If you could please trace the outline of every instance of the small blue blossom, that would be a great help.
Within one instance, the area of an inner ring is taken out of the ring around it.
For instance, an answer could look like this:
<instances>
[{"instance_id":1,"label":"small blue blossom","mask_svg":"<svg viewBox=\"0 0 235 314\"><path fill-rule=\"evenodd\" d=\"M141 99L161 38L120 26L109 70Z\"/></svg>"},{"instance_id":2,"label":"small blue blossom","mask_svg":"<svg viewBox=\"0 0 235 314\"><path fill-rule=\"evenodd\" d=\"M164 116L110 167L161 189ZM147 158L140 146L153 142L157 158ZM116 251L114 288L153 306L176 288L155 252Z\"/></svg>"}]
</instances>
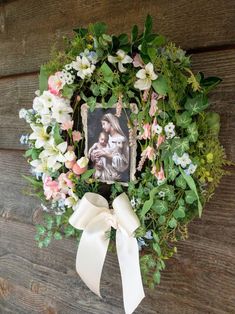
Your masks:
<instances>
[{"instance_id":1,"label":"small blue blossom","mask_svg":"<svg viewBox=\"0 0 235 314\"><path fill-rule=\"evenodd\" d=\"M149 240L153 239L152 232L150 229L149 231L147 231L144 237L145 238Z\"/></svg>"},{"instance_id":2,"label":"small blue blossom","mask_svg":"<svg viewBox=\"0 0 235 314\"><path fill-rule=\"evenodd\" d=\"M184 169L184 170L187 176L188 174L188 176L194 173L197 167L198 166L191 163L187 169Z\"/></svg>"},{"instance_id":3,"label":"small blue blossom","mask_svg":"<svg viewBox=\"0 0 235 314\"><path fill-rule=\"evenodd\" d=\"M26 135L22 135L20 139L20 143L23 145L27 145L28 143L29 136L27 133Z\"/></svg>"},{"instance_id":4,"label":"small blue blossom","mask_svg":"<svg viewBox=\"0 0 235 314\"><path fill-rule=\"evenodd\" d=\"M142 250L143 245L144 246L147 246L143 238L139 238L137 239L139 250L139 251Z\"/></svg>"},{"instance_id":5,"label":"small blue blossom","mask_svg":"<svg viewBox=\"0 0 235 314\"><path fill-rule=\"evenodd\" d=\"M85 49L85 51L81 53L80 54L81 57L85 56L92 64L96 64L98 60L97 61L98 57L95 51L90 51L87 49Z\"/></svg>"}]
</instances>

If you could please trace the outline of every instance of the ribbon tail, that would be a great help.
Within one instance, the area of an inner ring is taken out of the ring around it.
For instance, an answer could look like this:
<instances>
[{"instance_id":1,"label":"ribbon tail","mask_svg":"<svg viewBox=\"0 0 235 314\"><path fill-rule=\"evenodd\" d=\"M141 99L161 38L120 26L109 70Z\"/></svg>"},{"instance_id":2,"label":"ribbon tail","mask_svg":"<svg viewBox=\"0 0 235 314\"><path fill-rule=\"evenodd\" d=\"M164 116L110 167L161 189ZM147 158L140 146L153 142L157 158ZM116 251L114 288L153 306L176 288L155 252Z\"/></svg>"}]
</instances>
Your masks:
<instances>
[{"instance_id":1,"label":"ribbon tail","mask_svg":"<svg viewBox=\"0 0 235 314\"><path fill-rule=\"evenodd\" d=\"M126 314L130 314L134 311L145 296L143 288L142 280L139 262L139 251L137 241L134 237L130 237L124 232L118 229L116 233L116 243L118 259L121 273L123 292L123 296L125 312Z\"/></svg>"},{"instance_id":2,"label":"ribbon tail","mask_svg":"<svg viewBox=\"0 0 235 314\"><path fill-rule=\"evenodd\" d=\"M103 214L101 214L91 221L83 232L80 241L78 248L76 260L76 268L77 272L88 288L100 297L101 297L100 290L100 281L103 267L109 243L109 239L104 232L107 231L107 226L102 225Z\"/></svg>"}]
</instances>

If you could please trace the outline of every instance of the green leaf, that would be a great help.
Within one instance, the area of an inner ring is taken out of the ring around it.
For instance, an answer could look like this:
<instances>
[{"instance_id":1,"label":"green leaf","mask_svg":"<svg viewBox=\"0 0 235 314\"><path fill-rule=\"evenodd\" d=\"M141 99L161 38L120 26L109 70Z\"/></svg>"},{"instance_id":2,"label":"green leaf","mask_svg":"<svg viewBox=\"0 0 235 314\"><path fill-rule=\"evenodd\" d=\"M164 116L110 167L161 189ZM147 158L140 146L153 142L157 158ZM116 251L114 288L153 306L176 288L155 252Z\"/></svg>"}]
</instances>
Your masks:
<instances>
[{"instance_id":1,"label":"green leaf","mask_svg":"<svg viewBox=\"0 0 235 314\"><path fill-rule=\"evenodd\" d=\"M221 78L217 77L212 77L204 78L203 74L202 77L202 78L200 82L200 85L206 92L207 93L214 89L222 80ZM201 72L200 74L202 74Z\"/></svg>"},{"instance_id":2,"label":"green leaf","mask_svg":"<svg viewBox=\"0 0 235 314\"><path fill-rule=\"evenodd\" d=\"M190 204L194 204L192 203L197 200L197 197L194 191L190 190L189 190L185 192L186 196L185 199L186 203Z\"/></svg>"},{"instance_id":3,"label":"green leaf","mask_svg":"<svg viewBox=\"0 0 235 314\"><path fill-rule=\"evenodd\" d=\"M95 171L95 169L90 169L88 170L81 175L81 179L84 180L86 180L92 176Z\"/></svg>"},{"instance_id":4,"label":"green leaf","mask_svg":"<svg viewBox=\"0 0 235 314\"><path fill-rule=\"evenodd\" d=\"M98 85L94 83L92 84L91 84L90 88L92 92L95 97L99 96L100 92L100 89Z\"/></svg>"},{"instance_id":5,"label":"green leaf","mask_svg":"<svg viewBox=\"0 0 235 314\"><path fill-rule=\"evenodd\" d=\"M173 217L169 220L168 225L169 227L173 229L174 228L177 226L177 220Z\"/></svg>"},{"instance_id":6,"label":"green leaf","mask_svg":"<svg viewBox=\"0 0 235 314\"><path fill-rule=\"evenodd\" d=\"M107 103L107 106L111 108L116 102L117 104L117 97L114 95L112 95L109 99Z\"/></svg>"},{"instance_id":7,"label":"green leaf","mask_svg":"<svg viewBox=\"0 0 235 314\"><path fill-rule=\"evenodd\" d=\"M49 89L48 88L48 82L49 72L47 71L45 66L43 64L40 68L39 81L39 87L41 95L45 90Z\"/></svg>"},{"instance_id":8,"label":"green leaf","mask_svg":"<svg viewBox=\"0 0 235 314\"><path fill-rule=\"evenodd\" d=\"M154 63L156 58L156 55L157 53L155 48L149 47L147 50L147 52L149 56L152 63Z\"/></svg>"},{"instance_id":9,"label":"green leaf","mask_svg":"<svg viewBox=\"0 0 235 314\"><path fill-rule=\"evenodd\" d=\"M57 145L63 142L64 141L60 134L60 128L58 123L57 122L54 126L52 131L54 140L56 145Z\"/></svg>"},{"instance_id":10,"label":"green leaf","mask_svg":"<svg viewBox=\"0 0 235 314\"><path fill-rule=\"evenodd\" d=\"M43 245L44 247L48 247L48 245L49 245L51 241L51 237L49 236L45 237L45 239L43 241Z\"/></svg>"},{"instance_id":11,"label":"green leaf","mask_svg":"<svg viewBox=\"0 0 235 314\"><path fill-rule=\"evenodd\" d=\"M56 231L54 234L54 239L57 240L61 240L62 238L62 236L60 232Z\"/></svg>"},{"instance_id":12,"label":"green leaf","mask_svg":"<svg viewBox=\"0 0 235 314\"><path fill-rule=\"evenodd\" d=\"M162 200L156 200L153 205L152 208L154 210L160 215L161 215L168 211L168 205L166 201Z\"/></svg>"},{"instance_id":13,"label":"green leaf","mask_svg":"<svg viewBox=\"0 0 235 314\"><path fill-rule=\"evenodd\" d=\"M62 216L60 215L56 215L55 219L56 223L56 225L57 227L61 225L62 220Z\"/></svg>"},{"instance_id":14,"label":"green leaf","mask_svg":"<svg viewBox=\"0 0 235 314\"><path fill-rule=\"evenodd\" d=\"M40 235L44 235L46 231L46 228L44 226L40 225L36 225L35 228L36 226L37 234Z\"/></svg>"},{"instance_id":15,"label":"green leaf","mask_svg":"<svg viewBox=\"0 0 235 314\"><path fill-rule=\"evenodd\" d=\"M150 196L149 200L145 201L145 202L142 209L140 214L141 218L144 218L147 213L150 209L152 205L154 200L154 196L155 196L159 189L159 187L156 187L152 189L149 194Z\"/></svg>"},{"instance_id":16,"label":"green leaf","mask_svg":"<svg viewBox=\"0 0 235 314\"><path fill-rule=\"evenodd\" d=\"M151 44L153 45L151 46L158 47L159 47L165 44L166 42L166 38L164 36L160 35L159 35L155 37Z\"/></svg>"},{"instance_id":17,"label":"green leaf","mask_svg":"<svg viewBox=\"0 0 235 314\"><path fill-rule=\"evenodd\" d=\"M189 140L186 138L174 138L172 141L172 146L173 152L175 152L180 156L182 156L184 152L188 150L189 148Z\"/></svg>"},{"instance_id":18,"label":"green leaf","mask_svg":"<svg viewBox=\"0 0 235 314\"><path fill-rule=\"evenodd\" d=\"M101 22L98 22L93 25L94 34L98 37L99 37L103 34L106 33L107 29L107 25L105 23Z\"/></svg>"},{"instance_id":19,"label":"green leaf","mask_svg":"<svg viewBox=\"0 0 235 314\"><path fill-rule=\"evenodd\" d=\"M146 18L144 30L144 36L146 36L151 33L152 29L153 22L152 21L152 17L148 14Z\"/></svg>"},{"instance_id":20,"label":"green leaf","mask_svg":"<svg viewBox=\"0 0 235 314\"><path fill-rule=\"evenodd\" d=\"M174 210L173 215L176 219L180 218L184 218L185 216L185 207L183 206L179 206L178 209Z\"/></svg>"},{"instance_id":21,"label":"green leaf","mask_svg":"<svg viewBox=\"0 0 235 314\"><path fill-rule=\"evenodd\" d=\"M210 134L211 132L214 136L218 136L220 129L220 115L218 113L214 112L208 112L206 113L205 122L208 126L210 130Z\"/></svg>"},{"instance_id":22,"label":"green leaf","mask_svg":"<svg viewBox=\"0 0 235 314\"><path fill-rule=\"evenodd\" d=\"M121 46L125 45L129 43L129 40L128 35L123 33L124 34L119 35L118 40L119 38L120 46Z\"/></svg>"},{"instance_id":23,"label":"green leaf","mask_svg":"<svg viewBox=\"0 0 235 314\"><path fill-rule=\"evenodd\" d=\"M155 271L157 272L154 272L153 277L154 281L156 284L160 284L161 275L159 271Z\"/></svg>"},{"instance_id":24,"label":"green leaf","mask_svg":"<svg viewBox=\"0 0 235 314\"><path fill-rule=\"evenodd\" d=\"M152 85L155 91L160 95L166 96L168 92L168 87L167 82L163 75L159 75L157 79L153 81L152 80Z\"/></svg>"},{"instance_id":25,"label":"green leaf","mask_svg":"<svg viewBox=\"0 0 235 314\"><path fill-rule=\"evenodd\" d=\"M42 181L38 181L36 178L29 176L22 175L22 177L35 187L40 188L44 187L43 186L43 185Z\"/></svg>"},{"instance_id":26,"label":"green leaf","mask_svg":"<svg viewBox=\"0 0 235 314\"><path fill-rule=\"evenodd\" d=\"M69 237L75 234L75 230L71 225L67 225L64 229L65 235L67 237Z\"/></svg>"},{"instance_id":27,"label":"green leaf","mask_svg":"<svg viewBox=\"0 0 235 314\"><path fill-rule=\"evenodd\" d=\"M180 167L179 166L180 171L184 178L190 188L195 194L197 198L198 202L198 207L199 217L201 217L202 211L202 206L198 195L196 186L194 181L192 177L188 175L185 174L184 170Z\"/></svg>"},{"instance_id":28,"label":"green leaf","mask_svg":"<svg viewBox=\"0 0 235 314\"><path fill-rule=\"evenodd\" d=\"M203 94L199 94L194 97L195 98L188 97L185 104L185 107L191 115L193 115L197 114L202 111L206 109L209 105L207 97Z\"/></svg>"},{"instance_id":29,"label":"green leaf","mask_svg":"<svg viewBox=\"0 0 235 314\"><path fill-rule=\"evenodd\" d=\"M92 96L90 97L88 97L87 100L87 105L88 105L91 112L94 111L94 110L96 106L96 102L97 104L96 99L96 98Z\"/></svg>"},{"instance_id":30,"label":"green leaf","mask_svg":"<svg viewBox=\"0 0 235 314\"><path fill-rule=\"evenodd\" d=\"M158 243L153 243L153 248L155 252L156 252L158 256L161 256L161 249Z\"/></svg>"},{"instance_id":31,"label":"green leaf","mask_svg":"<svg viewBox=\"0 0 235 314\"><path fill-rule=\"evenodd\" d=\"M179 173L178 167L176 167L173 165L170 166L172 167L169 167L168 179L171 181L175 180L176 177Z\"/></svg>"},{"instance_id":32,"label":"green leaf","mask_svg":"<svg viewBox=\"0 0 235 314\"><path fill-rule=\"evenodd\" d=\"M177 115L177 125L182 127L183 128L187 128L190 124L192 120L191 116L189 112L185 111L186 112L181 113L183 114Z\"/></svg>"},{"instance_id":33,"label":"green leaf","mask_svg":"<svg viewBox=\"0 0 235 314\"><path fill-rule=\"evenodd\" d=\"M134 40L135 42L138 36L138 26L136 25L134 25L132 29L131 36L131 41L133 44Z\"/></svg>"},{"instance_id":34,"label":"green leaf","mask_svg":"<svg viewBox=\"0 0 235 314\"><path fill-rule=\"evenodd\" d=\"M71 99L71 98L73 95L76 88L76 87L77 86L73 85L68 86L70 85L65 85L63 88L62 93L63 97L70 99Z\"/></svg>"},{"instance_id":35,"label":"green leaf","mask_svg":"<svg viewBox=\"0 0 235 314\"><path fill-rule=\"evenodd\" d=\"M186 182L183 176L181 174L180 176L176 178L175 183L176 181L176 186L180 188L185 189L186 187Z\"/></svg>"},{"instance_id":36,"label":"green leaf","mask_svg":"<svg viewBox=\"0 0 235 314\"><path fill-rule=\"evenodd\" d=\"M102 83L99 87L101 95L103 96L107 93L108 89L107 85L103 84Z\"/></svg>"},{"instance_id":37,"label":"green leaf","mask_svg":"<svg viewBox=\"0 0 235 314\"><path fill-rule=\"evenodd\" d=\"M113 72L109 66L108 66L106 62L104 62L100 68L102 75L103 73L104 80L110 84L112 83L113 79Z\"/></svg>"},{"instance_id":38,"label":"green leaf","mask_svg":"<svg viewBox=\"0 0 235 314\"><path fill-rule=\"evenodd\" d=\"M166 217L164 215L160 215L162 216L159 216L158 221L160 225L164 224L166 220Z\"/></svg>"},{"instance_id":39,"label":"green leaf","mask_svg":"<svg viewBox=\"0 0 235 314\"><path fill-rule=\"evenodd\" d=\"M196 142L198 138L198 130L196 122L194 122L190 124L187 128L188 137L189 141L194 142Z\"/></svg>"}]
</instances>

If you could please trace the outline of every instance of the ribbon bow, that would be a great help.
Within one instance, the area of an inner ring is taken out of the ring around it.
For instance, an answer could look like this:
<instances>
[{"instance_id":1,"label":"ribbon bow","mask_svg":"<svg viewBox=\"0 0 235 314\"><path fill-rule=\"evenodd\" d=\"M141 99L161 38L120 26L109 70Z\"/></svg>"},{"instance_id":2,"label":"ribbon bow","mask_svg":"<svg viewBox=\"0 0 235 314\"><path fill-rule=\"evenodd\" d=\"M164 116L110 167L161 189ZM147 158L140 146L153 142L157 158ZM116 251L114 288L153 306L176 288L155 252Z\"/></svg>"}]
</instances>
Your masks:
<instances>
[{"instance_id":1,"label":"ribbon bow","mask_svg":"<svg viewBox=\"0 0 235 314\"><path fill-rule=\"evenodd\" d=\"M143 288L139 262L139 253L137 241L133 234L135 230L139 227L140 223L132 208L127 196L124 192L113 200L113 210L110 210L106 199L101 195L94 193L86 193L79 202L78 207L69 219L69 223L75 228L83 230L78 248L76 260L76 269L81 278L90 289L96 294L101 297L100 290L100 282L103 266L109 243L109 239L106 232L110 231L113 226L116 230L116 246L121 275L123 291L124 306L126 314L131 314L145 296Z\"/></svg>"}]
</instances>

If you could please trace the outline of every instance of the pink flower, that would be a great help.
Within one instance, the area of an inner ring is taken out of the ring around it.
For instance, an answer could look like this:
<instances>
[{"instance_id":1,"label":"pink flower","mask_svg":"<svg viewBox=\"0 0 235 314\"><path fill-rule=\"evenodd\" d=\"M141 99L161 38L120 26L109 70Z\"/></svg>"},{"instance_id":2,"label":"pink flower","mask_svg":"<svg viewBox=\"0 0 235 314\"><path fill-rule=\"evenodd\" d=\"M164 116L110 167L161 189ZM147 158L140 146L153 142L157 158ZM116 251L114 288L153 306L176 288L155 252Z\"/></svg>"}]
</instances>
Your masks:
<instances>
[{"instance_id":1,"label":"pink flower","mask_svg":"<svg viewBox=\"0 0 235 314\"><path fill-rule=\"evenodd\" d=\"M54 198L58 197L59 188L58 183L57 181L53 180L52 179L50 176L46 176L43 180L44 195L45 195L47 200L52 199L50 198L56 199Z\"/></svg>"},{"instance_id":2,"label":"pink flower","mask_svg":"<svg viewBox=\"0 0 235 314\"><path fill-rule=\"evenodd\" d=\"M149 89L145 89L147 90L144 90L142 98L144 102L147 102L149 94Z\"/></svg>"},{"instance_id":3,"label":"pink flower","mask_svg":"<svg viewBox=\"0 0 235 314\"><path fill-rule=\"evenodd\" d=\"M144 67L144 63L140 55L138 54L136 54L133 59L133 63L134 67L142 67L143 68Z\"/></svg>"},{"instance_id":4,"label":"pink flower","mask_svg":"<svg viewBox=\"0 0 235 314\"><path fill-rule=\"evenodd\" d=\"M82 138L81 133L78 131L73 131L72 133L73 141L76 142L76 141L79 142Z\"/></svg>"},{"instance_id":5,"label":"pink flower","mask_svg":"<svg viewBox=\"0 0 235 314\"><path fill-rule=\"evenodd\" d=\"M68 178L68 175L71 173L67 172L69 173L64 174L66 173L61 173L59 177L58 178L58 185L60 189L61 192L66 194L68 191L70 187L71 189L74 185L72 181Z\"/></svg>"},{"instance_id":6,"label":"pink flower","mask_svg":"<svg viewBox=\"0 0 235 314\"><path fill-rule=\"evenodd\" d=\"M151 135L151 125L148 123L143 125L144 132L141 137L146 140L146 139L150 139Z\"/></svg>"},{"instance_id":7,"label":"pink flower","mask_svg":"<svg viewBox=\"0 0 235 314\"><path fill-rule=\"evenodd\" d=\"M160 181L164 180L165 178L164 171L162 165L159 171L156 170L156 166L154 165L152 169L152 174L154 174L156 178Z\"/></svg>"},{"instance_id":8,"label":"pink flower","mask_svg":"<svg viewBox=\"0 0 235 314\"><path fill-rule=\"evenodd\" d=\"M115 116L120 117L121 115L123 105L122 101L122 97L124 96L120 95L118 99L118 101L116 105L116 112Z\"/></svg>"},{"instance_id":9,"label":"pink flower","mask_svg":"<svg viewBox=\"0 0 235 314\"><path fill-rule=\"evenodd\" d=\"M71 160L73 161L66 161L65 163L65 167L68 169L72 169L74 165L76 162L76 160Z\"/></svg>"},{"instance_id":10,"label":"pink flower","mask_svg":"<svg viewBox=\"0 0 235 314\"><path fill-rule=\"evenodd\" d=\"M82 157L73 165L72 170L75 174L80 175L86 171L87 169L87 167L89 160L87 157Z\"/></svg>"},{"instance_id":11,"label":"pink flower","mask_svg":"<svg viewBox=\"0 0 235 314\"><path fill-rule=\"evenodd\" d=\"M159 135L157 141L157 149L165 140L165 136L163 135Z\"/></svg>"},{"instance_id":12,"label":"pink flower","mask_svg":"<svg viewBox=\"0 0 235 314\"><path fill-rule=\"evenodd\" d=\"M151 96L151 100L149 114L150 116L154 116L157 110L157 99L158 95L154 92L152 92Z\"/></svg>"},{"instance_id":13,"label":"pink flower","mask_svg":"<svg viewBox=\"0 0 235 314\"><path fill-rule=\"evenodd\" d=\"M69 120L64 122L63 122L60 127L61 127L62 130L67 130L72 129L74 122L75 121Z\"/></svg>"},{"instance_id":14,"label":"pink flower","mask_svg":"<svg viewBox=\"0 0 235 314\"><path fill-rule=\"evenodd\" d=\"M55 74L50 76L48 80L48 88L51 93L55 95L59 95L61 90L65 84L65 82L62 78L62 72L56 72Z\"/></svg>"},{"instance_id":15,"label":"pink flower","mask_svg":"<svg viewBox=\"0 0 235 314\"><path fill-rule=\"evenodd\" d=\"M149 146L143 151L142 155L143 154L147 155L146 156L149 160L153 160L155 156L155 151L153 147Z\"/></svg>"}]
</instances>

